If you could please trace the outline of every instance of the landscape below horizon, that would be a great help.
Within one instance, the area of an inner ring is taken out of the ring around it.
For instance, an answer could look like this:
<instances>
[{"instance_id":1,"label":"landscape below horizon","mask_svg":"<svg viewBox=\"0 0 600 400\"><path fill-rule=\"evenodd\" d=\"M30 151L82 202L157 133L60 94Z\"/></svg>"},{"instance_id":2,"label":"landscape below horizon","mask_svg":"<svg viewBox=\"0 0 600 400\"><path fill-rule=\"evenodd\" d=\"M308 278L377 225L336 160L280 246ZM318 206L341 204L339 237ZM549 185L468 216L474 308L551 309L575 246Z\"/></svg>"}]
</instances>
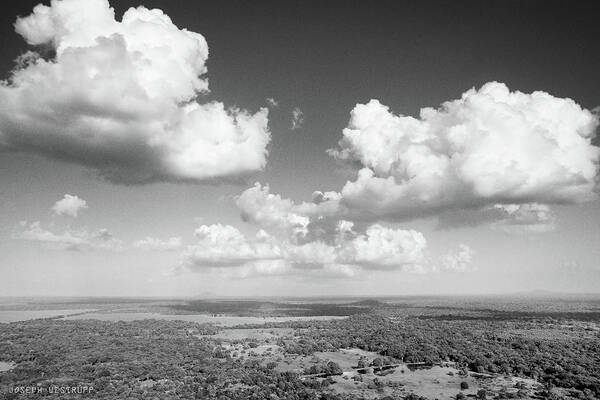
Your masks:
<instances>
[{"instance_id":1,"label":"landscape below horizon","mask_svg":"<svg viewBox=\"0 0 600 400\"><path fill-rule=\"evenodd\" d=\"M73 392L55 393L50 398L79 399L91 396L76 391L78 387L93 388L93 399L322 399L335 400L366 399L596 399L600 394L600 295L536 296L403 296L374 298L214 299L80 298L28 299L3 297L0 301L0 390L6 400L24 397L26 388L41 388L30 398L45 398L52 388L73 388Z\"/></svg>"}]
</instances>

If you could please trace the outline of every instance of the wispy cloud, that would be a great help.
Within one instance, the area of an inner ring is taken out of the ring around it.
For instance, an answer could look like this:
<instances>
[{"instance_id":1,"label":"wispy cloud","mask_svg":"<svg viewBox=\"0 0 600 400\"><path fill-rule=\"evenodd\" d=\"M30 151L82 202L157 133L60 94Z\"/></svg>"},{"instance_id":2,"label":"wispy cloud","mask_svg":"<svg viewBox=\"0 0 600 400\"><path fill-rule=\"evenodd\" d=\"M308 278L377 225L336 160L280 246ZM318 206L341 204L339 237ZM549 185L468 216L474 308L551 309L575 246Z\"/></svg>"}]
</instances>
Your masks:
<instances>
[{"instance_id":1,"label":"wispy cloud","mask_svg":"<svg viewBox=\"0 0 600 400\"><path fill-rule=\"evenodd\" d=\"M23 240L37 242L42 244L46 247L51 249L76 251L95 250L120 251L124 249L124 245L122 241L116 238L107 229L101 229L94 232L90 232L84 229L80 230L76 230L68 229L60 233L56 233L42 227L40 221L29 223L24 221L19 224L19 228L13 234L13 238Z\"/></svg>"},{"instance_id":2,"label":"wispy cloud","mask_svg":"<svg viewBox=\"0 0 600 400\"><path fill-rule=\"evenodd\" d=\"M133 242L133 248L149 251L174 251L180 249L182 246L182 239L179 237L172 237L166 240L164 240L152 237L146 237L146 238L139 240Z\"/></svg>"}]
</instances>

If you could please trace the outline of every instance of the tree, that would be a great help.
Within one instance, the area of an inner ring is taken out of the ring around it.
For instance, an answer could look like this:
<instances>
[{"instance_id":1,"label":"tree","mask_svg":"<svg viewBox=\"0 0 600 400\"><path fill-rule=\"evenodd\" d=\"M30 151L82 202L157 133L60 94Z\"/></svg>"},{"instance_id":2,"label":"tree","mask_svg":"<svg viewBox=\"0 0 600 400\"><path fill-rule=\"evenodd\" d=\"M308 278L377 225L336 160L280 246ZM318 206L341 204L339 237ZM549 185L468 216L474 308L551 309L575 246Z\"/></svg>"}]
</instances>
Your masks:
<instances>
[{"instance_id":1,"label":"tree","mask_svg":"<svg viewBox=\"0 0 600 400\"><path fill-rule=\"evenodd\" d=\"M383 359L381 357L377 357L372 361L371 365L375 367L382 367L380 366L384 365Z\"/></svg>"},{"instance_id":2,"label":"tree","mask_svg":"<svg viewBox=\"0 0 600 400\"><path fill-rule=\"evenodd\" d=\"M340 375L344 372L343 371L340 366L336 363L332 361L329 361L327 364L327 373L331 375Z\"/></svg>"}]
</instances>

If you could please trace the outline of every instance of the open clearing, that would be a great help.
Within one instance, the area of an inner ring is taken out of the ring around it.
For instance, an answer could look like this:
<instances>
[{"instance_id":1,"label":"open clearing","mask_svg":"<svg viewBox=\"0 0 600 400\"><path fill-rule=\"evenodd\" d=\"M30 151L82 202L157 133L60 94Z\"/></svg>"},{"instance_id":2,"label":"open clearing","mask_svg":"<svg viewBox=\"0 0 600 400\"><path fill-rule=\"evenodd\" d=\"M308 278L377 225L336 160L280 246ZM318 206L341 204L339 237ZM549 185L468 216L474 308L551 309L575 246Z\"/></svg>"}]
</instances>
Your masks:
<instances>
[{"instance_id":1,"label":"open clearing","mask_svg":"<svg viewBox=\"0 0 600 400\"><path fill-rule=\"evenodd\" d=\"M251 340L264 342L266 340L276 339L280 337L290 336L294 336L294 330L291 328L237 328L233 329L226 329L219 331L217 334L209 336L215 339L220 339L228 341L234 341Z\"/></svg>"},{"instance_id":2,"label":"open clearing","mask_svg":"<svg viewBox=\"0 0 600 400\"><path fill-rule=\"evenodd\" d=\"M11 362L0 361L0 372L10 371L16 367L16 364Z\"/></svg>"},{"instance_id":3,"label":"open clearing","mask_svg":"<svg viewBox=\"0 0 600 400\"><path fill-rule=\"evenodd\" d=\"M530 379L522 379L513 377L495 376L482 377L475 374L460 375L458 370L452 367L442 366L412 370L405 365L400 365L388 374L375 373L371 370L363 375L353 370L345 371L343 375L332 377L334 382L330 387L337 393L350 393L368 399L379 398L383 395L403 396L412 393L432 399L454 399L460 391L467 396L475 396L479 390L484 389L490 393L497 393L503 389L510 393L516 393L515 383L520 382L526 391L532 390L539 384L535 381ZM468 389L460 390L461 381L468 383ZM376 379L382 383L382 387L378 390L375 384Z\"/></svg>"},{"instance_id":4,"label":"open clearing","mask_svg":"<svg viewBox=\"0 0 600 400\"><path fill-rule=\"evenodd\" d=\"M338 393L351 393L363 396L367 398L377 398L382 393L375 389L369 388L375 379L384 383L383 392L388 395L405 395L411 392L424 397L444 399L454 398L460 390L460 382L468 382L469 389L461 391L466 395L471 394L475 395L481 387L476 379L471 376L459 376L456 368L435 366L427 369L418 369L411 371L406 365L400 365L390 374L383 376L379 376L371 371L366 374L360 374L355 371L348 372L341 376L334 377L335 382L331 387ZM352 378L361 375L363 382L356 382Z\"/></svg>"}]
</instances>

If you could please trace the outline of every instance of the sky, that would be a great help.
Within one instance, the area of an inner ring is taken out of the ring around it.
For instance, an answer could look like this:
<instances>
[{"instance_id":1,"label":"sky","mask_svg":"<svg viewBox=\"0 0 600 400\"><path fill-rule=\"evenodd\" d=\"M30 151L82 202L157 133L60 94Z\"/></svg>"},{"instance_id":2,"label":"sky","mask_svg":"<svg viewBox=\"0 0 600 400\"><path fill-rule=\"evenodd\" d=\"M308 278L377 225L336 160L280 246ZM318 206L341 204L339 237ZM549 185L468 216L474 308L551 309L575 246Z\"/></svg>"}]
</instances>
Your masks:
<instances>
[{"instance_id":1,"label":"sky","mask_svg":"<svg viewBox=\"0 0 600 400\"><path fill-rule=\"evenodd\" d=\"M58 0L6 2L0 20L0 218L0 296L202 296L287 296L453 294L489 294L543 291L595 293L600 284L600 232L598 108L600 104L598 2L534 1L411 1L243 2Z\"/></svg>"}]
</instances>

